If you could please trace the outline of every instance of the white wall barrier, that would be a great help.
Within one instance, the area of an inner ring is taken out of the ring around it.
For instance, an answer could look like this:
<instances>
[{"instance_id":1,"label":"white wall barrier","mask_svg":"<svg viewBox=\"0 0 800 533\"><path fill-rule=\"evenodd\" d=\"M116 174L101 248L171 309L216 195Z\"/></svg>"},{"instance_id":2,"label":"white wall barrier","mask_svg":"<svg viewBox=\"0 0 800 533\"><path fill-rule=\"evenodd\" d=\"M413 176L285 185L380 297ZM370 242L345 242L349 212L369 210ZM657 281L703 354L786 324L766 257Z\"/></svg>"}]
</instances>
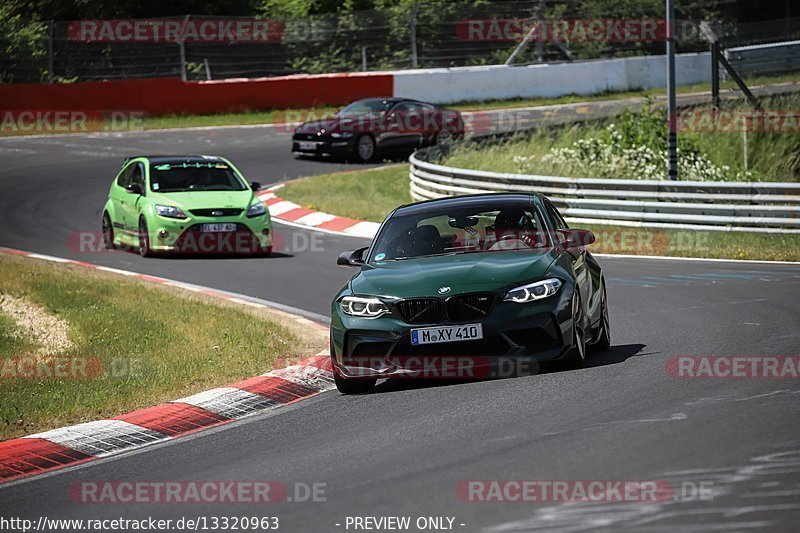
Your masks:
<instances>
[{"instance_id":1,"label":"white wall barrier","mask_svg":"<svg viewBox=\"0 0 800 533\"><path fill-rule=\"evenodd\" d=\"M589 95L610 91L626 91L662 87L666 85L666 56L641 56L604 60L582 61L566 63L519 66L508 66L504 65L394 71L394 95L442 104L462 101L525 97L555 97L571 94ZM676 60L677 80L679 85L685 85L710 82L711 68L709 53L678 54Z\"/></svg>"}]
</instances>

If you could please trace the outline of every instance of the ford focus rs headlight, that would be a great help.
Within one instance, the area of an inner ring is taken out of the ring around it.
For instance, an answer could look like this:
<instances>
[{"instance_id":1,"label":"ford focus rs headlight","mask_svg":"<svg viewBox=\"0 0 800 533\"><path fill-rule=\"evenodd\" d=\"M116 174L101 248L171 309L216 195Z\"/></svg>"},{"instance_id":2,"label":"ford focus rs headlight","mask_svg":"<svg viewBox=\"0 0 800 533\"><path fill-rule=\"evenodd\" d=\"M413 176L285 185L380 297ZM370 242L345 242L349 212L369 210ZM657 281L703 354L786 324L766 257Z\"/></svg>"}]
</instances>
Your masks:
<instances>
[{"instance_id":1,"label":"ford focus rs headlight","mask_svg":"<svg viewBox=\"0 0 800 533\"><path fill-rule=\"evenodd\" d=\"M557 293L562 284L560 280L555 278L551 278L515 288L509 291L504 298L504 301L511 301L517 303L525 303L546 298Z\"/></svg>"},{"instance_id":2,"label":"ford focus rs headlight","mask_svg":"<svg viewBox=\"0 0 800 533\"><path fill-rule=\"evenodd\" d=\"M260 201L256 201L258 202L252 204L248 209L247 213L247 217L251 218L263 215L266 213L266 207L264 203Z\"/></svg>"},{"instance_id":3,"label":"ford focus rs headlight","mask_svg":"<svg viewBox=\"0 0 800 533\"><path fill-rule=\"evenodd\" d=\"M156 210L158 215L170 218L183 219L189 218L180 208L173 206L159 205L155 205Z\"/></svg>"},{"instance_id":4,"label":"ford focus rs headlight","mask_svg":"<svg viewBox=\"0 0 800 533\"><path fill-rule=\"evenodd\" d=\"M348 296L343 298L340 303L342 311L346 314L366 318L376 318L381 316L390 312L387 306L379 298L368 298L352 296Z\"/></svg>"}]
</instances>

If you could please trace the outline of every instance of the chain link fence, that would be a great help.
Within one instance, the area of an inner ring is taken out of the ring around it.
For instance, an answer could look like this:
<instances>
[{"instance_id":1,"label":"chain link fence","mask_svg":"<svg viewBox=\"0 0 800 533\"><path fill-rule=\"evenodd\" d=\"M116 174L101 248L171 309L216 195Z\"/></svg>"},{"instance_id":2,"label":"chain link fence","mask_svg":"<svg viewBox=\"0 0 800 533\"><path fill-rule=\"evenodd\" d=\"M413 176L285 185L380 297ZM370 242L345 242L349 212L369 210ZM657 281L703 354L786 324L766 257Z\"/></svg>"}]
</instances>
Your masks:
<instances>
[{"instance_id":1,"label":"chain link fence","mask_svg":"<svg viewBox=\"0 0 800 533\"><path fill-rule=\"evenodd\" d=\"M571 12L566 3L550 0L493 2L484 4L434 1L394 7L381 11L362 11L284 20L202 16L120 21L57 21L39 24L0 35L0 83L64 82L163 77L181 77L187 81L278 76L290 74L433 68L506 63L512 55L514 64L565 61L664 53L664 26L658 15L630 17L620 13ZM783 19L779 21L736 25L716 24L724 47L800 38L800 19ZM708 50L696 21L682 21L676 30L680 52ZM631 24L633 35L625 38L626 24ZM642 36L642 24L653 31ZM170 36L168 28L178 29Z\"/></svg>"}]
</instances>

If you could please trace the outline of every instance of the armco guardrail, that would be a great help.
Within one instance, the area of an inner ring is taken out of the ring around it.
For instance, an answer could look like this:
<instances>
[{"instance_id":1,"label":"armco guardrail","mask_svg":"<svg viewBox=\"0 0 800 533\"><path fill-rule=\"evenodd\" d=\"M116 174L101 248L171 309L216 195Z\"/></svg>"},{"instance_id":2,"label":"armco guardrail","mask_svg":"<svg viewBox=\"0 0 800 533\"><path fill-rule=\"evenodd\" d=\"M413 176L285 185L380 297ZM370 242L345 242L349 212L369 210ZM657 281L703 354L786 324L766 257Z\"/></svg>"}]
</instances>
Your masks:
<instances>
[{"instance_id":1,"label":"armco guardrail","mask_svg":"<svg viewBox=\"0 0 800 533\"><path fill-rule=\"evenodd\" d=\"M439 147L419 151L410 157L411 194L416 201L448 196L494 192L537 192L547 195L569 222L578 223L660 228L771 233L800 233L800 183L750 182L678 182L666 180L623 180L576 178L502 173L453 168L430 162L441 153Z\"/></svg>"},{"instance_id":2,"label":"armco guardrail","mask_svg":"<svg viewBox=\"0 0 800 533\"><path fill-rule=\"evenodd\" d=\"M724 53L726 57L740 75L751 75L756 74L760 75L779 74L800 70L800 41L781 42L739 47L726 49Z\"/></svg>"}]
</instances>

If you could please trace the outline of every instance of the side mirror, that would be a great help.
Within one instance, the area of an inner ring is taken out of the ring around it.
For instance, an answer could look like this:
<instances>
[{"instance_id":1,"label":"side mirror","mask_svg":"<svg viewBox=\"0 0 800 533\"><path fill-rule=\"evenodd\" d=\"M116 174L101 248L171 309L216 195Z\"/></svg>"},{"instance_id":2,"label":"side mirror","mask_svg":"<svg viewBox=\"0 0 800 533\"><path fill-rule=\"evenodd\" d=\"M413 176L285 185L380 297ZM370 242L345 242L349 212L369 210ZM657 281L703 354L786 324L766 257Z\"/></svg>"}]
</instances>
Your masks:
<instances>
[{"instance_id":1,"label":"side mirror","mask_svg":"<svg viewBox=\"0 0 800 533\"><path fill-rule=\"evenodd\" d=\"M363 257L364 252L369 248L367 247L363 247L355 250L342 252L337 259L337 265L346 266L352 266L359 267L365 264Z\"/></svg>"},{"instance_id":2,"label":"side mirror","mask_svg":"<svg viewBox=\"0 0 800 533\"><path fill-rule=\"evenodd\" d=\"M143 192L141 187L140 184L136 183L131 183L126 186L126 190L130 193L141 195Z\"/></svg>"},{"instance_id":3,"label":"side mirror","mask_svg":"<svg viewBox=\"0 0 800 533\"><path fill-rule=\"evenodd\" d=\"M562 236L561 245L567 249L582 248L592 244L596 241L596 237L591 231L582 229L569 229L565 230L558 230L558 233Z\"/></svg>"},{"instance_id":4,"label":"side mirror","mask_svg":"<svg viewBox=\"0 0 800 533\"><path fill-rule=\"evenodd\" d=\"M260 189L262 185L260 182L255 181L250 183L252 190L256 191Z\"/></svg>"}]
</instances>

